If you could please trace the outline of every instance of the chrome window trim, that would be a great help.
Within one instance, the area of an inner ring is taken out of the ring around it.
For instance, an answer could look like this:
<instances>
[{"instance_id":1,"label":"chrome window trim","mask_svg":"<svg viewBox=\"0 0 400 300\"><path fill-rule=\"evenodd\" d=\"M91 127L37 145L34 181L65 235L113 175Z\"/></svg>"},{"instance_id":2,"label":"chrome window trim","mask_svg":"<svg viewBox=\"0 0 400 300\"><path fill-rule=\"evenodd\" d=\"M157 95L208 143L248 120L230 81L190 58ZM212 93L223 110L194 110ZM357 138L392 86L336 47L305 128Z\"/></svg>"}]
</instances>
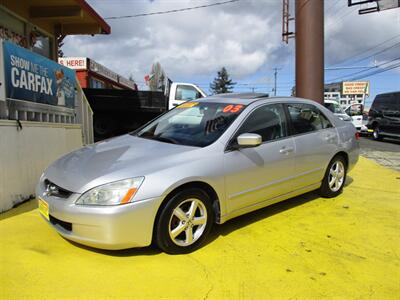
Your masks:
<instances>
[{"instance_id":1,"label":"chrome window trim","mask_svg":"<svg viewBox=\"0 0 400 300\"><path fill-rule=\"evenodd\" d=\"M293 137L295 137L313 133L323 131L323 130L336 129L336 128L335 124L331 121L331 119L326 116L318 107L312 104L308 103L302 103L304 102L299 103L289 102L285 102L287 103L283 103L283 104L287 110L288 114L289 120L290 125L293 126L292 120L291 120L289 111L287 106L291 104L304 104L313 106L316 109L328 120L332 127L326 128L324 128L307 132L293 134L288 136Z\"/></svg>"},{"instance_id":2,"label":"chrome window trim","mask_svg":"<svg viewBox=\"0 0 400 300\"><path fill-rule=\"evenodd\" d=\"M287 139L292 137L289 134L289 124L285 111L284 103L278 102L274 102L272 103L261 103L253 108L251 110L243 119L234 132L229 138L227 143L225 144L224 149L224 153L229 153L227 152L236 151L233 149L228 149L229 145L230 145L234 138L234 137L243 124L254 111L264 106L275 105L280 105L282 108L284 112L286 123L286 136L276 139L269 141L264 141L258 146L256 147L259 147L267 143L269 143L277 141Z\"/></svg>"}]
</instances>

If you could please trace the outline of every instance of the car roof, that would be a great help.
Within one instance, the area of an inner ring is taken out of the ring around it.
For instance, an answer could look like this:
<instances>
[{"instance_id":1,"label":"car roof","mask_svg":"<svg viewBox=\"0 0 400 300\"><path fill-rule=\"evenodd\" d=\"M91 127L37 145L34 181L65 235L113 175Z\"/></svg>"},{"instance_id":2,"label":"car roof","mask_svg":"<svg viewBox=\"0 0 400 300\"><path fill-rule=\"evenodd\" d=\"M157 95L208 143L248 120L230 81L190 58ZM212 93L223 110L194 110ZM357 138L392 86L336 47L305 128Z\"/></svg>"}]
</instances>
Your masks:
<instances>
[{"instance_id":1,"label":"car roof","mask_svg":"<svg viewBox=\"0 0 400 300\"><path fill-rule=\"evenodd\" d=\"M400 94L400 91L394 91L390 92L382 93L376 95L376 97L383 95L395 94L397 94L395 95Z\"/></svg>"},{"instance_id":2,"label":"car roof","mask_svg":"<svg viewBox=\"0 0 400 300\"><path fill-rule=\"evenodd\" d=\"M306 99L296 97L280 96L269 97L269 95L264 93L228 93L224 94L212 95L204 98L196 99L195 102L210 102L223 103L236 104L249 105L255 102L262 102L266 103L271 102L285 102L298 101L304 103L314 104L317 102Z\"/></svg>"}]
</instances>

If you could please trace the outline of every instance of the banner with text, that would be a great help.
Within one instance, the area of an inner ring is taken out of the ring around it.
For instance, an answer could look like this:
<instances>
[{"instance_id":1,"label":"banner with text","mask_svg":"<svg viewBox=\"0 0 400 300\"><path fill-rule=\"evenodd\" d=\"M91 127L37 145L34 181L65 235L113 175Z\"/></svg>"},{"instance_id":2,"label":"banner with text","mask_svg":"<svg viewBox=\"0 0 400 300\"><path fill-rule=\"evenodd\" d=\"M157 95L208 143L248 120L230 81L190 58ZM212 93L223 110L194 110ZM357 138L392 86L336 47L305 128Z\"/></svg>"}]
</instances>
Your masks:
<instances>
[{"instance_id":1,"label":"banner with text","mask_svg":"<svg viewBox=\"0 0 400 300\"><path fill-rule=\"evenodd\" d=\"M342 85L342 94L345 95L363 95L361 94L369 95L369 81L355 81L353 82L343 82Z\"/></svg>"},{"instance_id":2,"label":"banner with text","mask_svg":"<svg viewBox=\"0 0 400 300\"><path fill-rule=\"evenodd\" d=\"M4 66L4 70L6 82L6 97L14 99L23 100L53 105L62 106L73 108L74 106L76 83L75 71L59 64L40 55L34 53L24 48L18 46L10 42L3 41Z\"/></svg>"}]
</instances>

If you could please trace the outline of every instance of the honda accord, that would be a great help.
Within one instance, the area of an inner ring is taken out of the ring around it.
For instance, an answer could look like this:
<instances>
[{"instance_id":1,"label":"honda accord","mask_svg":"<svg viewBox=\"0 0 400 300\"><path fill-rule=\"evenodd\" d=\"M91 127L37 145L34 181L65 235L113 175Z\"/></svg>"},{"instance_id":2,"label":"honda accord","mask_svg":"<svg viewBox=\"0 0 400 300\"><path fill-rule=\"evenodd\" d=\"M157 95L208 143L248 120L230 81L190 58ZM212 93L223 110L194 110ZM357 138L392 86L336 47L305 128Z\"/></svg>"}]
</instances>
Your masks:
<instances>
[{"instance_id":1,"label":"honda accord","mask_svg":"<svg viewBox=\"0 0 400 300\"><path fill-rule=\"evenodd\" d=\"M221 224L235 217L316 189L324 197L334 197L343 191L347 173L357 162L359 153L358 136L355 128L351 122L345 122L336 117L325 107L313 101L290 97L268 97L262 94L247 94L227 94L213 96L183 103L134 132L86 146L62 157L50 165L40 178L36 193L38 197L40 213L47 222L65 238L89 246L106 249L119 249L147 246L154 243L165 252L173 254L190 252L200 247L207 237L214 223Z\"/></svg>"}]
</instances>

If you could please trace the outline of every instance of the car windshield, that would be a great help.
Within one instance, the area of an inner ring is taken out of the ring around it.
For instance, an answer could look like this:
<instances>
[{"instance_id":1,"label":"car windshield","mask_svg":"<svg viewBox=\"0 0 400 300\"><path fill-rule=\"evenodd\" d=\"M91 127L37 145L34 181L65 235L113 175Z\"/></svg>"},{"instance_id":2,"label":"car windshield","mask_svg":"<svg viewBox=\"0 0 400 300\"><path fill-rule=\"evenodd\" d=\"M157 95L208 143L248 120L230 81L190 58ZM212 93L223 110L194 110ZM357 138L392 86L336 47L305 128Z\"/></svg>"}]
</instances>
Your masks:
<instances>
[{"instance_id":1,"label":"car windshield","mask_svg":"<svg viewBox=\"0 0 400 300\"><path fill-rule=\"evenodd\" d=\"M339 104L335 103L324 103L324 106L330 110L331 112L336 113L344 114L344 112L342 108L341 108Z\"/></svg>"},{"instance_id":2,"label":"car windshield","mask_svg":"<svg viewBox=\"0 0 400 300\"><path fill-rule=\"evenodd\" d=\"M190 101L184 103L153 121L141 129L132 134L142 138L151 139L174 144L203 147L208 146L218 139L225 131L243 110L245 106L240 104L201 102Z\"/></svg>"}]
</instances>

